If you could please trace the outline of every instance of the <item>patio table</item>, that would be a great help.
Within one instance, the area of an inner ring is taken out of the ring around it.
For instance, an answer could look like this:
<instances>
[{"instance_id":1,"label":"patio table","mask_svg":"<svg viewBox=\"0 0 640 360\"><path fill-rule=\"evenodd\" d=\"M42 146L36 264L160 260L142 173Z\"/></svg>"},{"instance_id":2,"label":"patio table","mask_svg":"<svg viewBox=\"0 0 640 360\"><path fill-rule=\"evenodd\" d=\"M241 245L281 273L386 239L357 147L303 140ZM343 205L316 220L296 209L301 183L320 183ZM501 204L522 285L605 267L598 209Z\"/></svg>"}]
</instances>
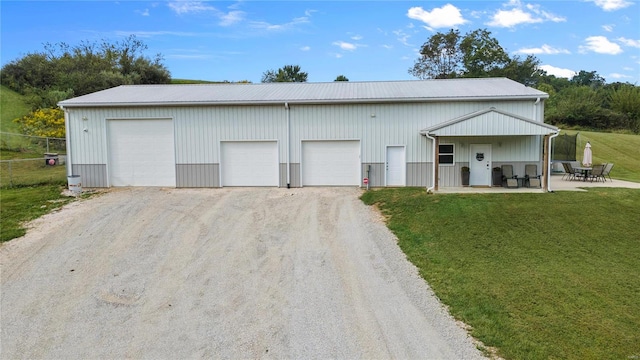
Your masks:
<instances>
[{"instance_id":1,"label":"patio table","mask_svg":"<svg viewBox=\"0 0 640 360\"><path fill-rule=\"evenodd\" d=\"M588 177L589 173L592 169L592 167L574 167L575 170L581 171L581 172L583 175L583 181L586 181L587 177Z\"/></svg>"}]
</instances>

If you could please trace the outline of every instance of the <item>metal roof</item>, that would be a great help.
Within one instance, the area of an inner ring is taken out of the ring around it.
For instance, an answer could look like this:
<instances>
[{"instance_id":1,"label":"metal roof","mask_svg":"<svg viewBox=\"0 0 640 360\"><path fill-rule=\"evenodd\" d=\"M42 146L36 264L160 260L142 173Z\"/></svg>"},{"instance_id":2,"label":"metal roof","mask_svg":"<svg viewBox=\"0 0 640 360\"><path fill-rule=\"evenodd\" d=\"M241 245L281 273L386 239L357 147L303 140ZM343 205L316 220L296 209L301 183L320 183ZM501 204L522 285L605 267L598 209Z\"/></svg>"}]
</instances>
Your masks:
<instances>
[{"instance_id":1,"label":"metal roof","mask_svg":"<svg viewBox=\"0 0 640 360\"><path fill-rule=\"evenodd\" d=\"M560 132L559 129L551 125L539 122L514 114L491 107L490 108L478 111L427 128L420 131L422 135L445 136L491 136L526 135L546 135Z\"/></svg>"},{"instance_id":2,"label":"metal roof","mask_svg":"<svg viewBox=\"0 0 640 360\"><path fill-rule=\"evenodd\" d=\"M472 79L452 79L401 81L304 83L218 84L154 85L124 85L62 101L58 105L65 107L151 106L220 105L250 105L284 103L299 104L401 102L479 100L507 100L548 98L548 94L505 78L474 78Z\"/></svg>"}]
</instances>

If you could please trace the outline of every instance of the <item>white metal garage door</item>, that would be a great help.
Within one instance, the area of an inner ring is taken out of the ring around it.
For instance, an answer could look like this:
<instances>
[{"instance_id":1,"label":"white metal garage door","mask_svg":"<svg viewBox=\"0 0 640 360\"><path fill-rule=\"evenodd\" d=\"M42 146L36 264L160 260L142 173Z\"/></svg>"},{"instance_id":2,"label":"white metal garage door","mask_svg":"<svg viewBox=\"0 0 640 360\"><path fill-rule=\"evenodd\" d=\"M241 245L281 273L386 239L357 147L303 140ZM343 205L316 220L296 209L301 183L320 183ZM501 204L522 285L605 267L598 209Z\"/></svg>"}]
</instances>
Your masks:
<instances>
[{"instance_id":1,"label":"white metal garage door","mask_svg":"<svg viewBox=\"0 0 640 360\"><path fill-rule=\"evenodd\" d=\"M172 119L130 119L128 120L108 120L108 139L110 182L110 186L176 186L174 135Z\"/></svg>"},{"instance_id":2,"label":"white metal garage door","mask_svg":"<svg viewBox=\"0 0 640 360\"><path fill-rule=\"evenodd\" d=\"M278 147L276 141L248 141L228 142L226 141L221 143L221 186L279 186L279 174L278 167L279 163L278 154Z\"/></svg>"},{"instance_id":3,"label":"white metal garage door","mask_svg":"<svg viewBox=\"0 0 640 360\"><path fill-rule=\"evenodd\" d=\"M304 141L302 144L302 158L301 162L302 174L302 181L303 185L319 185L330 186L351 185L360 186L360 142L351 140L345 141Z\"/></svg>"}]
</instances>

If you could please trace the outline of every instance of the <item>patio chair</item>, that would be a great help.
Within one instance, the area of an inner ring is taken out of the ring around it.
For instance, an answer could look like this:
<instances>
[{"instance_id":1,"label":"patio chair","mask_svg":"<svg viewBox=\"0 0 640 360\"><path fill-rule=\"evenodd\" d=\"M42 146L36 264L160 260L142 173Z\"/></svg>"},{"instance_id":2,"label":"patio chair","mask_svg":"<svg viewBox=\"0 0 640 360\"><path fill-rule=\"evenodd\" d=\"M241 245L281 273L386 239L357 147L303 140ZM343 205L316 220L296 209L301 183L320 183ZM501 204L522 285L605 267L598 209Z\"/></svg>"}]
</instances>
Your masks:
<instances>
[{"instance_id":1,"label":"patio chair","mask_svg":"<svg viewBox=\"0 0 640 360\"><path fill-rule=\"evenodd\" d=\"M539 188L541 185L541 175L537 174L537 165L533 164L529 164L525 165L525 183L528 184L528 187L532 187Z\"/></svg>"},{"instance_id":2,"label":"patio chair","mask_svg":"<svg viewBox=\"0 0 640 360\"><path fill-rule=\"evenodd\" d=\"M569 162L565 163L563 163L565 166L565 171L569 174L570 174L569 180L573 180L577 178L583 178L584 175L580 172L574 169L571 163Z\"/></svg>"},{"instance_id":3,"label":"patio chair","mask_svg":"<svg viewBox=\"0 0 640 360\"><path fill-rule=\"evenodd\" d=\"M592 183L595 179L595 181L599 181L599 178L603 177L603 174L605 167L604 163L600 165L595 165L593 166L588 178Z\"/></svg>"},{"instance_id":4,"label":"patio chair","mask_svg":"<svg viewBox=\"0 0 640 360\"><path fill-rule=\"evenodd\" d=\"M562 177L562 180L571 180L571 178L573 175L573 174L568 167L569 164L564 162L562 164L564 171L564 173Z\"/></svg>"},{"instance_id":5,"label":"patio chair","mask_svg":"<svg viewBox=\"0 0 640 360\"><path fill-rule=\"evenodd\" d=\"M609 174L610 174L612 167L613 169L614 164L612 163L608 163L606 164L602 174L603 181L606 181L606 177L609 177L609 180L612 181L612 180Z\"/></svg>"},{"instance_id":6,"label":"patio chair","mask_svg":"<svg viewBox=\"0 0 640 360\"><path fill-rule=\"evenodd\" d=\"M502 174L503 184L507 186L505 187L512 188L517 188L518 186L518 176L513 174L513 166L511 165L503 165L501 166L502 170Z\"/></svg>"}]
</instances>

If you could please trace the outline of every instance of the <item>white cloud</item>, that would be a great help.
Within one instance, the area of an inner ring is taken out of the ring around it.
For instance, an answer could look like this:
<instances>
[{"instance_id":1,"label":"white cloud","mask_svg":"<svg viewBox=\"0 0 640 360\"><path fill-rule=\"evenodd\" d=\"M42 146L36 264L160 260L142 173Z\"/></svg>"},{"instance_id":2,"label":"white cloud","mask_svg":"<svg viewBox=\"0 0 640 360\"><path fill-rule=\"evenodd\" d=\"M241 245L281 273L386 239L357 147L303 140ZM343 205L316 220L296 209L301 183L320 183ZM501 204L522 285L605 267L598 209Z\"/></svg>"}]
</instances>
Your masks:
<instances>
[{"instance_id":1,"label":"white cloud","mask_svg":"<svg viewBox=\"0 0 640 360\"><path fill-rule=\"evenodd\" d=\"M569 51L565 49L560 49L554 48L544 43L541 47L537 48L523 48L516 51L516 53L529 54L547 54L551 55L558 54L570 54L570 51Z\"/></svg>"},{"instance_id":2,"label":"white cloud","mask_svg":"<svg viewBox=\"0 0 640 360\"><path fill-rule=\"evenodd\" d=\"M142 16L150 16L150 13L148 8L147 8L143 10L136 10L135 12L140 14Z\"/></svg>"},{"instance_id":3,"label":"white cloud","mask_svg":"<svg viewBox=\"0 0 640 360\"><path fill-rule=\"evenodd\" d=\"M624 52L618 44L611 42L604 36L592 36L585 39L586 45L581 45L579 48L582 53L593 52L603 54L607 54L614 55Z\"/></svg>"},{"instance_id":4,"label":"white cloud","mask_svg":"<svg viewBox=\"0 0 640 360\"><path fill-rule=\"evenodd\" d=\"M205 12L210 12L220 19L219 24L221 26L229 26L244 20L245 12L238 10L233 10L227 13L219 10L205 2L199 1L174 1L167 4L176 14L180 15ZM233 9L237 8L237 6L231 6L227 8Z\"/></svg>"},{"instance_id":5,"label":"white cloud","mask_svg":"<svg viewBox=\"0 0 640 360\"><path fill-rule=\"evenodd\" d=\"M311 47L309 46L304 46L299 49L302 51L310 51L311 49Z\"/></svg>"},{"instance_id":6,"label":"white cloud","mask_svg":"<svg viewBox=\"0 0 640 360\"><path fill-rule=\"evenodd\" d=\"M244 18L246 13L242 11L236 10L235 11L231 11L227 14L221 13L219 16L221 20L218 25L225 26L229 26L242 21Z\"/></svg>"},{"instance_id":7,"label":"white cloud","mask_svg":"<svg viewBox=\"0 0 640 360\"><path fill-rule=\"evenodd\" d=\"M543 65L539 68L547 72L548 75L553 75L557 77L561 77L571 79L575 74L576 76L577 72L569 69L565 69L556 67L549 65Z\"/></svg>"},{"instance_id":8,"label":"white cloud","mask_svg":"<svg viewBox=\"0 0 640 360\"><path fill-rule=\"evenodd\" d=\"M424 22L429 30L437 28L444 28L453 27L467 23L468 21L463 18L459 9L451 4L447 4L440 8L435 8L428 12L421 7L413 7L408 10L407 15L410 18Z\"/></svg>"},{"instance_id":9,"label":"white cloud","mask_svg":"<svg viewBox=\"0 0 640 360\"><path fill-rule=\"evenodd\" d=\"M624 0L593 0L596 6L600 7L601 8L605 11L613 11L625 8L626 7L633 5L633 2Z\"/></svg>"},{"instance_id":10,"label":"white cloud","mask_svg":"<svg viewBox=\"0 0 640 360\"><path fill-rule=\"evenodd\" d=\"M614 25L604 25L603 24L602 29L607 32L612 32L614 27Z\"/></svg>"},{"instance_id":11,"label":"white cloud","mask_svg":"<svg viewBox=\"0 0 640 360\"><path fill-rule=\"evenodd\" d=\"M403 45L408 46L412 46L408 41L411 36L400 29L401 30L397 30L393 31L393 34L396 35L398 41L402 43Z\"/></svg>"},{"instance_id":12,"label":"white cloud","mask_svg":"<svg viewBox=\"0 0 640 360\"><path fill-rule=\"evenodd\" d=\"M522 4L522 2L518 0L512 0L502 6L508 9L504 9L498 10L491 18L491 20L486 24L490 26L511 28L521 24L532 24L545 22L549 21L554 22L563 22L567 20L563 17L562 17L541 9L540 5L528 4Z\"/></svg>"},{"instance_id":13,"label":"white cloud","mask_svg":"<svg viewBox=\"0 0 640 360\"><path fill-rule=\"evenodd\" d=\"M355 35L350 38L353 40L358 41L364 38L360 35Z\"/></svg>"},{"instance_id":14,"label":"white cloud","mask_svg":"<svg viewBox=\"0 0 640 360\"><path fill-rule=\"evenodd\" d=\"M195 13L207 11L215 11L217 9L203 2L199 1L175 1L173 2L169 2L168 5L171 9L179 15L191 13Z\"/></svg>"},{"instance_id":15,"label":"white cloud","mask_svg":"<svg viewBox=\"0 0 640 360\"><path fill-rule=\"evenodd\" d=\"M384 44L380 46L382 46L384 48L389 50L394 48L393 47L392 45Z\"/></svg>"},{"instance_id":16,"label":"white cloud","mask_svg":"<svg viewBox=\"0 0 640 360\"><path fill-rule=\"evenodd\" d=\"M197 33L187 32L165 31L125 31L117 30L114 32L116 36L121 36L125 37L133 34L141 38L150 38L156 36L167 36L190 37L199 36L203 34Z\"/></svg>"},{"instance_id":17,"label":"white cloud","mask_svg":"<svg viewBox=\"0 0 640 360\"><path fill-rule=\"evenodd\" d=\"M333 42L332 44L341 48L342 50L353 51L358 47L358 45L341 41L335 41L337 42Z\"/></svg>"},{"instance_id":18,"label":"white cloud","mask_svg":"<svg viewBox=\"0 0 640 360\"><path fill-rule=\"evenodd\" d=\"M255 21L251 22L250 26L254 28L259 29L270 31L283 31L288 30L302 24L310 23L308 17L299 17L291 20L290 22L282 24L272 24L267 22L261 21Z\"/></svg>"},{"instance_id":19,"label":"white cloud","mask_svg":"<svg viewBox=\"0 0 640 360\"><path fill-rule=\"evenodd\" d=\"M640 40L629 39L622 37L621 37L617 39L617 40L627 46L640 48Z\"/></svg>"},{"instance_id":20,"label":"white cloud","mask_svg":"<svg viewBox=\"0 0 640 360\"><path fill-rule=\"evenodd\" d=\"M628 75L616 73L612 73L607 77L618 79L632 78L633 77Z\"/></svg>"},{"instance_id":21,"label":"white cloud","mask_svg":"<svg viewBox=\"0 0 640 360\"><path fill-rule=\"evenodd\" d=\"M509 28L520 24L527 23L539 23L543 20L539 18L533 18L531 14L524 11L520 9L513 9L509 10L500 10L495 14L493 16L491 21L486 25L500 27L505 27Z\"/></svg>"}]
</instances>

